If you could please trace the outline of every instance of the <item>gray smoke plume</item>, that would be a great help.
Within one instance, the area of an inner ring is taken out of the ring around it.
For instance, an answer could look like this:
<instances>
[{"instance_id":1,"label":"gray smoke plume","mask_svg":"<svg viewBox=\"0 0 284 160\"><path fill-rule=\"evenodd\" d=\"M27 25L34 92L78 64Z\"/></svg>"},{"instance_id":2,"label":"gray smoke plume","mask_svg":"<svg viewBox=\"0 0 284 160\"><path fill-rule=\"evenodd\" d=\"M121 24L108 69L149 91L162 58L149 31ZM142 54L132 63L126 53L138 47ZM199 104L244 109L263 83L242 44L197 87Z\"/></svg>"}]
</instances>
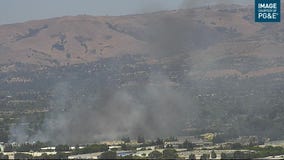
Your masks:
<instances>
[{"instance_id":1,"label":"gray smoke plume","mask_svg":"<svg viewBox=\"0 0 284 160\"><path fill-rule=\"evenodd\" d=\"M31 140L50 141L57 143L67 143L71 144L84 143L108 139L116 139L123 136L135 137L141 135L150 138L177 135L186 127L186 123L195 119L198 111L195 104L190 95L176 89L176 83L171 81L167 75L164 75L157 71L153 71L147 84L141 86L135 89L134 93L131 91L123 89L106 89L102 87L94 94L82 93L82 95L76 95L72 89L72 85L67 83L58 84L53 91L54 99L50 102L54 110L48 114L42 126L42 129ZM205 48L212 44L217 42L219 38L216 32L203 26L193 23L191 19L183 19L179 17L169 16L166 15L148 19L146 33L149 44L145 50L151 57L158 58L171 58L177 56L180 58L191 53L196 49ZM182 65L179 60L176 65L179 69Z\"/></svg>"},{"instance_id":2,"label":"gray smoke plume","mask_svg":"<svg viewBox=\"0 0 284 160\"><path fill-rule=\"evenodd\" d=\"M74 144L89 143L104 140L116 139L123 136L129 136L134 138L140 135L150 138L160 137L164 136L177 135L185 126L185 122L191 120L195 114L194 105L190 102L190 98L177 91L167 84L171 82L165 77L161 75L153 75L150 82L146 85L141 87L137 93L133 94L125 90L100 90L98 94L76 97L68 87L68 83L61 83L56 86L54 90L55 98L51 103L52 107L56 107L46 117L41 129L38 133L30 138L23 139L23 128L17 128L21 129L21 133L17 132L14 136L18 142L33 141L50 141L56 144Z\"/></svg>"},{"instance_id":3,"label":"gray smoke plume","mask_svg":"<svg viewBox=\"0 0 284 160\"><path fill-rule=\"evenodd\" d=\"M21 136L26 133L18 133L13 135L16 141L50 141L56 144L70 144L87 143L109 139L116 139L123 136L135 137L142 135L148 138L153 138L167 136L178 135L182 130L186 128L186 123L190 122L196 118L198 110L197 106L189 94L176 89L177 83L171 81L167 75L163 75L158 71L153 71L147 83L135 89L134 94L132 91L121 89L107 89L103 85L100 89L94 88L97 92L93 94L85 93L76 93L75 86L80 89L80 84L72 84L67 81L59 83L55 86L52 92L53 97L50 101L50 105L51 111L47 114L40 130L34 135L24 140ZM178 69L181 69L181 65L185 62L184 56L188 57L193 51L210 46L222 39L214 30L198 24L194 23L190 17L186 18L175 16L163 15L147 19L146 40L149 44L145 50L148 55L153 58L158 59L172 58L177 56L178 60L175 64Z\"/></svg>"},{"instance_id":4,"label":"gray smoke plume","mask_svg":"<svg viewBox=\"0 0 284 160\"><path fill-rule=\"evenodd\" d=\"M181 16L155 13L153 17L149 17L146 23L145 40L148 44L144 51L151 57L155 59L165 66L172 65L172 60L177 71L182 72L184 77L181 82L191 87L185 92L178 88L177 82L171 81L168 75L162 74L157 71L152 71L152 74L146 84L142 84L133 90L103 87L89 88L97 91L95 93L79 92L83 85L66 82L58 83L53 90L54 98L50 100L51 111L46 116L41 128L37 133L26 140L31 141L37 140L44 141L51 141L56 144L61 143L73 144L82 143L88 143L108 139L116 139L123 136L135 137L141 135L151 138L165 136L178 135L188 122L193 122L201 129L211 125L213 130L224 131L229 125L235 127L235 134L254 133L265 129L262 124L257 124L252 117L256 117L265 122L259 113L254 112L267 107L266 103L270 100L267 94L255 93L259 84L247 79L240 81L251 70L257 69L264 64L255 57L243 57L232 55L226 59L222 59L226 52L221 49L214 52L207 49L213 45L225 41L225 34L193 20L194 12L188 11L180 12L185 15ZM200 74L203 79L208 74L219 75L213 71L219 69L227 71L235 71L229 76L215 79L209 76L208 80L199 79ZM199 1L184 1L183 6L197 6L206 4L225 3L234 3L230 1ZM20 136L25 135L22 128L15 130L15 138L24 141ZM245 60L254 63L242 65L234 62ZM183 65L191 66L187 71L182 70ZM253 123L258 129L252 128ZM281 124L275 126L281 129ZM231 64L237 64L237 68ZM269 133L269 127L265 131Z\"/></svg>"}]
</instances>

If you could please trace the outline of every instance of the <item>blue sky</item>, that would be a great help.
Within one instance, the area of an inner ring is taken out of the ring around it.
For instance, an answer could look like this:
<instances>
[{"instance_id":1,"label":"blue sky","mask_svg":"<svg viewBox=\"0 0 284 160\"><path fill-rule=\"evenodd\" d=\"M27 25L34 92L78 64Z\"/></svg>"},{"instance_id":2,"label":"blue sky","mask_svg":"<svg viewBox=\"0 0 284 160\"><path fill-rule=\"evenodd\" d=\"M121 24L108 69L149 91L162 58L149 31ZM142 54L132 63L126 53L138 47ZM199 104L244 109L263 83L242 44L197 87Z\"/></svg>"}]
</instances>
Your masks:
<instances>
[{"instance_id":1,"label":"blue sky","mask_svg":"<svg viewBox=\"0 0 284 160\"><path fill-rule=\"evenodd\" d=\"M0 24L7 24L27 21L28 20L42 19L46 18L57 17L68 15L77 15L84 14L97 16L104 15L121 15L141 13L145 12L163 10L168 10L180 8L182 3L185 0L0 0ZM191 0L194 1L205 2L209 0ZM228 1L237 1L235 0L225 0ZM247 0L237 0L240 1L249 1Z\"/></svg>"}]
</instances>

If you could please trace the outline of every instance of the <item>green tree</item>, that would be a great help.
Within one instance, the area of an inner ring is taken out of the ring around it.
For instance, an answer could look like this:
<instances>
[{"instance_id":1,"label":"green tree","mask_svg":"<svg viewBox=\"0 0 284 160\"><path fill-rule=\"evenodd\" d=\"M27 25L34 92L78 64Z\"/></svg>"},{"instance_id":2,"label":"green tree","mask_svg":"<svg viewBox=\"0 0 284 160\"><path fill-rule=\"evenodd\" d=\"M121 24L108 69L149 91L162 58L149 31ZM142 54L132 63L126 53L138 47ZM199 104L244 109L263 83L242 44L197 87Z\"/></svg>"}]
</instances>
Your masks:
<instances>
[{"instance_id":1,"label":"green tree","mask_svg":"<svg viewBox=\"0 0 284 160\"><path fill-rule=\"evenodd\" d=\"M130 138L128 137L122 137L121 140L122 141L125 143L130 143Z\"/></svg>"},{"instance_id":2,"label":"green tree","mask_svg":"<svg viewBox=\"0 0 284 160\"><path fill-rule=\"evenodd\" d=\"M215 159L217 156L217 155L213 149L211 152L211 158Z\"/></svg>"},{"instance_id":3,"label":"green tree","mask_svg":"<svg viewBox=\"0 0 284 160\"><path fill-rule=\"evenodd\" d=\"M236 159L244 159L245 158L245 154L244 153L240 151L236 151L235 153L234 151L233 158Z\"/></svg>"},{"instance_id":4,"label":"green tree","mask_svg":"<svg viewBox=\"0 0 284 160\"><path fill-rule=\"evenodd\" d=\"M163 158L166 159L174 159L178 158L178 155L175 149L165 149L163 152Z\"/></svg>"},{"instance_id":5,"label":"green tree","mask_svg":"<svg viewBox=\"0 0 284 160\"><path fill-rule=\"evenodd\" d=\"M165 146L167 147L165 148L174 148L173 145L169 144Z\"/></svg>"},{"instance_id":6,"label":"green tree","mask_svg":"<svg viewBox=\"0 0 284 160\"><path fill-rule=\"evenodd\" d=\"M57 147L56 145L55 151L58 152L65 151L69 151L70 149L71 148L67 145L58 145Z\"/></svg>"},{"instance_id":7,"label":"green tree","mask_svg":"<svg viewBox=\"0 0 284 160\"><path fill-rule=\"evenodd\" d=\"M116 152L112 151L108 151L106 152L105 152L100 155L100 159L116 159L117 157L117 156Z\"/></svg>"},{"instance_id":8,"label":"green tree","mask_svg":"<svg viewBox=\"0 0 284 160\"><path fill-rule=\"evenodd\" d=\"M143 136L138 136L137 139L137 143L145 143L145 140Z\"/></svg>"},{"instance_id":9,"label":"green tree","mask_svg":"<svg viewBox=\"0 0 284 160\"><path fill-rule=\"evenodd\" d=\"M225 153L221 153L221 160L229 159L228 158L228 157Z\"/></svg>"},{"instance_id":10,"label":"green tree","mask_svg":"<svg viewBox=\"0 0 284 160\"><path fill-rule=\"evenodd\" d=\"M54 155L49 155L46 153L44 153L40 156L33 157L33 159L67 159L70 154L66 153L59 152Z\"/></svg>"},{"instance_id":11,"label":"green tree","mask_svg":"<svg viewBox=\"0 0 284 160\"><path fill-rule=\"evenodd\" d=\"M42 143L37 141L37 142L32 144L28 143L21 144L20 146L15 147L15 150L18 152L23 152L36 151L40 151L41 148L46 146L46 144Z\"/></svg>"},{"instance_id":12,"label":"green tree","mask_svg":"<svg viewBox=\"0 0 284 160\"><path fill-rule=\"evenodd\" d=\"M225 142L224 136L219 134L217 134L217 135L213 137L212 141L215 145L217 143L221 143Z\"/></svg>"},{"instance_id":13,"label":"green tree","mask_svg":"<svg viewBox=\"0 0 284 160\"><path fill-rule=\"evenodd\" d=\"M2 120L0 120L0 142L2 142L7 143L9 140L9 119L5 118Z\"/></svg>"},{"instance_id":14,"label":"green tree","mask_svg":"<svg viewBox=\"0 0 284 160\"><path fill-rule=\"evenodd\" d=\"M164 147L164 140L159 138L157 138L155 142L155 144L162 148Z\"/></svg>"},{"instance_id":15,"label":"green tree","mask_svg":"<svg viewBox=\"0 0 284 160\"><path fill-rule=\"evenodd\" d=\"M4 151L5 152L13 152L14 150L13 146L11 144L7 144L6 146L5 144Z\"/></svg>"},{"instance_id":16,"label":"green tree","mask_svg":"<svg viewBox=\"0 0 284 160\"><path fill-rule=\"evenodd\" d=\"M234 143L232 144L231 145L231 149L237 150L242 149L242 145L239 143Z\"/></svg>"},{"instance_id":17,"label":"green tree","mask_svg":"<svg viewBox=\"0 0 284 160\"><path fill-rule=\"evenodd\" d=\"M34 158L38 159L49 159L49 157L47 153L43 153L41 156L37 157Z\"/></svg>"},{"instance_id":18,"label":"green tree","mask_svg":"<svg viewBox=\"0 0 284 160\"><path fill-rule=\"evenodd\" d=\"M136 150L136 147L134 145L126 144L121 144L121 149L124 150Z\"/></svg>"},{"instance_id":19,"label":"green tree","mask_svg":"<svg viewBox=\"0 0 284 160\"><path fill-rule=\"evenodd\" d=\"M73 152L74 154L75 152L75 154L80 152L80 148L78 144L74 146L76 147L75 148Z\"/></svg>"},{"instance_id":20,"label":"green tree","mask_svg":"<svg viewBox=\"0 0 284 160\"><path fill-rule=\"evenodd\" d=\"M210 159L210 155L208 154L203 154L202 156L201 154L200 160L209 160Z\"/></svg>"},{"instance_id":21,"label":"green tree","mask_svg":"<svg viewBox=\"0 0 284 160\"><path fill-rule=\"evenodd\" d=\"M195 154L190 154L189 156L189 160L196 160L196 158Z\"/></svg>"},{"instance_id":22,"label":"green tree","mask_svg":"<svg viewBox=\"0 0 284 160\"><path fill-rule=\"evenodd\" d=\"M15 159L32 159L32 155L28 154L20 153L15 153L14 158Z\"/></svg>"},{"instance_id":23,"label":"green tree","mask_svg":"<svg viewBox=\"0 0 284 160\"><path fill-rule=\"evenodd\" d=\"M4 155L3 153L0 153L0 159L8 159L8 155Z\"/></svg>"},{"instance_id":24,"label":"green tree","mask_svg":"<svg viewBox=\"0 0 284 160\"><path fill-rule=\"evenodd\" d=\"M164 141L169 142L177 141L177 138L173 136L171 136Z\"/></svg>"},{"instance_id":25,"label":"green tree","mask_svg":"<svg viewBox=\"0 0 284 160\"><path fill-rule=\"evenodd\" d=\"M9 140L9 132L2 129L0 129L0 142L5 142L6 144Z\"/></svg>"},{"instance_id":26,"label":"green tree","mask_svg":"<svg viewBox=\"0 0 284 160\"><path fill-rule=\"evenodd\" d=\"M47 143L39 142L41 141L36 141L36 143L34 143L32 147L33 147L33 151L40 151L41 149L41 148L49 146L49 144Z\"/></svg>"},{"instance_id":27,"label":"green tree","mask_svg":"<svg viewBox=\"0 0 284 160\"><path fill-rule=\"evenodd\" d=\"M188 151L193 150L194 146L195 145L187 140L185 140L182 145L182 147L187 149Z\"/></svg>"},{"instance_id":28,"label":"green tree","mask_svg":"<svg viewBox=\"0 0 284 160\"><path fill-rule=\"evenodd\" d=\"M57 152L55 155L50 157L50 158L55 159L68 159L69 154L60 152Z\"/></svg>"},{"instance_id":29,"label":"green tree","mask_svg":"<svg viewBox=\"0 0 284 160\"><path fill-rule=\"evenodd\" d=\"M161 152L157 151L154 151L150 153L149 153L148 157L151 159L160 159L164 156L163 155Z\"/></svg>"}]
</instances>

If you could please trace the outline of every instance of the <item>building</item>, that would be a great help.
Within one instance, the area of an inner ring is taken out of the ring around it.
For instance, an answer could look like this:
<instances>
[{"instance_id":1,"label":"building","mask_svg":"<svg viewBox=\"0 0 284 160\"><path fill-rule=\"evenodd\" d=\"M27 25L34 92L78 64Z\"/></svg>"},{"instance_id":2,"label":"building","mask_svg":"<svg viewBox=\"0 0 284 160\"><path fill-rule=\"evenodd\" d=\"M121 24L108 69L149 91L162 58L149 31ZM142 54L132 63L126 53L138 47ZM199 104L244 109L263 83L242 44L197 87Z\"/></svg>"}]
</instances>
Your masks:
<instances>
[{"instance_id":1,"label":"building","mask_svg":"<svg viewBox=\"0 0 284 160\"><path fill-rule=\"evenodd\" d=\"M158 147L154 146L149 146L145 147L140 147L136 148L137 151L148 150L154 150Z\"/></svg>"},{"instance_id":2,"label":"building","mask_svg":"<svg viewBox=\"0 0 284 160\"><path fill-rule=\"evenodd\" d=\"M45 147L40 149L43 151L55 151L56 147Z\"/></svg>"},{"instance_id":3,"label":"building","mask_svg":"<svg viewBox=\"0 0 284 160\"><path fill-rule=\"evenodd\" d=\"M98 152L94 153L86 154L74 155L68 156L68 159L98 159L98 157L104 152Z\"/></svg>"},{"instance_id":4,"label":"building","mask_svg":"<svg viewBox=\"0 0 284 160\"><path fill-rule=\"evenodd\" d=\"M165 142L164 144L164 148L170 147L175 148L180 148L178 147L184 143L180 141L173 141L171 142Z\"/></svg>"},{"instance_id":5,"label":"building","mask_svg":"<svg viewBox=\"0 0 284 160\"><path fill-rule=\"evenodd\" d=\"M122 147L120 146L109 146L109 151L114 151L121 150Z\"/></svg>"}]
</instances>

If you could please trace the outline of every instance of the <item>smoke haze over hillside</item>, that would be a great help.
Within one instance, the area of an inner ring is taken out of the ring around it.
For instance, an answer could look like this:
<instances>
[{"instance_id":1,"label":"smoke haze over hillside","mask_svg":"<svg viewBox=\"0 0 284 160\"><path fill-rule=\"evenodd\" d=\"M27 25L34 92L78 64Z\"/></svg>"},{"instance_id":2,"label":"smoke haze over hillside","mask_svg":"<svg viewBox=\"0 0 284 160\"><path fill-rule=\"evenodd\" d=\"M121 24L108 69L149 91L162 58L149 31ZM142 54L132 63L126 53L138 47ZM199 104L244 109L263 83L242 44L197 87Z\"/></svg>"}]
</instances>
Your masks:
<instances>
[{"instance_id":1,"label":"smoke haze over hillside","mask_svg":"<svg viewBox=\"0 0 284 160\"><path fill-rule=\"evenodd\" d=\"M16 126L11 129L15 141L21 142L38 140L43 141L51 141L56 144L71 144L88 143L102 140L117 139L123 136L129 136L135 138L140 135L150 138L179 135L185 129L195 129L204 130L209 132L230 133L235 136L243 135L280 136L276 133L281 133L283 125L281 115L283 101L282 80L281 71L273 71L274 67L281 65L281 57L277 59L262 58L253 52L256 47L265 43L256 39L249 41L247 37L243 37L250 42L237 46L242 39L244 34L238 24L244 24L256 30L252 25L245 15L238 16L240 23L234 23L227 26L222 24L231 22L231 18L225 19L218 17L220 13L234 15L238 11L214 11L218 16L206 21L193 19L199 15L189 9L184 11L178 10L176 15L167 12L161 13L148 14L141 25L136 26L129 23L123 25L122 21L114 22L108 21L106 26L112 29L110 33L115 33L129 37L145 44L144 48L140 51L145 59L143 69L137 71L134 66L142 64L134 64L123 61L116 60L109 64L100 59L108 72L102 73L91 67L86 71L85 75L79 71L69 77L62 73L58 75L65 78L52 86L51 93L52 97L49 101L50 112L46 114L40 129L34 135L28 136L23 126ZM208 1L198 1L188 0L183 2L182 8L194 8L201 5L210 5L222 3L229 4L237 2L224 0ZM146 72L147 77L144 83L134 82L133 78L142 72ZM112 76L120 81L121 86L116 86L111 83L106 83ZM264 67L273 70L267 74L262 74ZM128 68L128 72L123 72L117 68ZM125 75L125 83L121 77L117 78L117 75ZM270 104L276 110L270 112ZM150 65L146 60L157 62ZM134 75L132 80L126 75ZM142 33L141 38L135 31ZM274 53L280 52L276 50L270 50ZM134 24L138 23L135 16ZM252 1L246 1L248 5ZM252 47L246 47L251 43ZM263 32L267 30L264 26ZM272 40L264 36L265 39Z\"/></svg>"},{"instance_id":2,"label":"smoke haze over hillside","mask_svg":"<svg viewBox=\"0 0 284 160\"><path fill-rule=\"evenodd\" d=\"M195 114L195 109L189 98L166 85L170 82L165 77L157 75L153 75L151 79L152 83L143 86L133 94L125 90L106 90L102 89L93 95L87 95L75 96L69 88L68 83L64 83L58 84L54 90L55 99L51 103L55 110L47 114L41 129L37 134L29 138L25 134L24 129L19 127L14 129L15 140L19 142L32 141L40 140L41 141L50 141L57 144L79 144L105 140L116 139L125 136L129 136L133 138L142 135L148 138L153 138L173 135L177 135L185 126L185 122L189 121Z\"/></svg>"}]
</instances>

